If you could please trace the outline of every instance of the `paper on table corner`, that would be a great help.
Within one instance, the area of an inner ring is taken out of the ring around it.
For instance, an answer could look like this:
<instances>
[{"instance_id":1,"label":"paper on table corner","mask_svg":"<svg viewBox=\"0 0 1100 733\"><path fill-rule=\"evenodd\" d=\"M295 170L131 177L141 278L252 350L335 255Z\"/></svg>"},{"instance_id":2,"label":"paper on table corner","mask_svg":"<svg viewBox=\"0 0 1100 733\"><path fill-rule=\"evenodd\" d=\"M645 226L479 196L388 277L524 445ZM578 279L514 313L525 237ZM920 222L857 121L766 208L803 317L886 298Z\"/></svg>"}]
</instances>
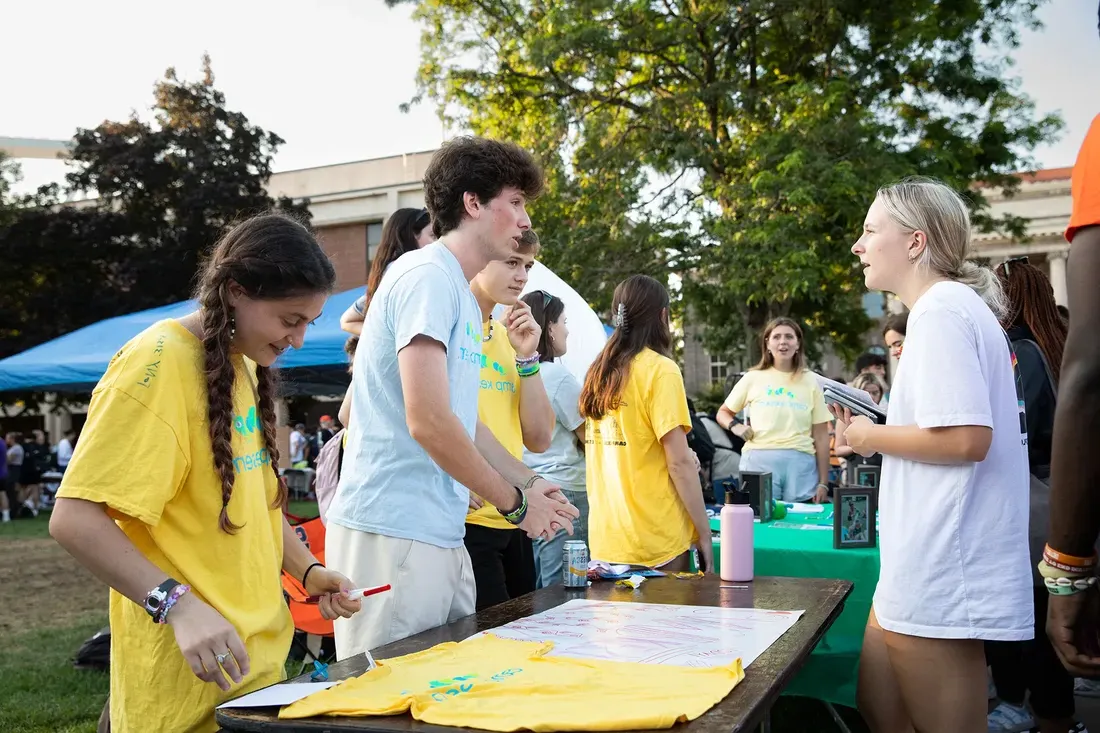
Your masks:
<instances>
[{"instance_id":1,"label":"paper on table corner","mask_svg":"<svg viewBox=\"0 0 1100 733\"><path fill-rule=\"evenodd\" d=\"M216 709L231 708L286 706L298 701L312 694L336 685L340 681L328 681L324 682L288 683L280 683L263 688L218 705Z\"/></svg>"}]
</instances>

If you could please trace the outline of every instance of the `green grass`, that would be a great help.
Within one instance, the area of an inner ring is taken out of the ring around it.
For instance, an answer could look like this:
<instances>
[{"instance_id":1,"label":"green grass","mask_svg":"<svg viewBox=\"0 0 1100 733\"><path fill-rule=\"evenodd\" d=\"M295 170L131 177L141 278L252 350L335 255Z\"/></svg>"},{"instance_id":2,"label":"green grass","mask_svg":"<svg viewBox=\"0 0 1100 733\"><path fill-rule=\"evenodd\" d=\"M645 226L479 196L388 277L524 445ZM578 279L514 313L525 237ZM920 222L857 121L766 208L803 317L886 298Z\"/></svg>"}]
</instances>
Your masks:
<instances>
[{"instance_id":1,"label":"green grass","mask_svg":"<svg viewBox=\"0 0 1100 733\"><path fill-rule=\"evenodd\" d=\"M43 511L34 519L20 519L5 523L0 523L0 541L7 539L22 539L45 538L49 537L48 525L50 516L49 512ZM296 501L290 503L288 509L290 513L298 516L313 517L318 515L317 503L313 501Z\"/></svg>"},{"instance_id":2,"label":"green grass","mask_svg":"<svg viewBox=\"0 0 1100 733\"><path fill-rule=\"evenodd\" d=\"M97 721L108 694L109 682L107 673L74 669L71 662L76 651L87 638L106 625L106 616L92 615L77 625L64 629L46 629L26 631L6 638L0 648L0 679L4 680L3 692L0 696L0 730L24 733L89 733L95 731Z\"/></svg>"},{"instance_id":3,"label":"green grass","mask_svg":"<svg viewBox=\"0 0 1100 733\"><path fill-rule=\"evenodd\" d=\"M37 518L20 519L0 524L0 540L9 539L23 539L44 538L49 536L48 530L49 518L49 512L41 512Z\"/></svg>"}]
</instances>

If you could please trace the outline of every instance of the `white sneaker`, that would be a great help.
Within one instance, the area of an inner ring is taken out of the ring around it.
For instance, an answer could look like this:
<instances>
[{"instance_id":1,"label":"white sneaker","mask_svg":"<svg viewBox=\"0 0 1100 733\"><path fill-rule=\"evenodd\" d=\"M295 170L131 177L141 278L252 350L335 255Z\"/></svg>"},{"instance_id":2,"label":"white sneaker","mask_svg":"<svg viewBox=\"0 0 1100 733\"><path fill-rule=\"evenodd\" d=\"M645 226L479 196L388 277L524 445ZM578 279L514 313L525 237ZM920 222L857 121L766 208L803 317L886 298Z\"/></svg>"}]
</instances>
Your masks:
<instances>
[{"instance_id":1,"label":"white sneaker","mask_svg":"<svg viewBox=\"0 0 1100 733\"><path fill-rule=\"evenodd\" d=\"M1002 701L987 717L987 727L988 733L1025 733L1033 728L1037 723L1026 707L1013 705Z\"/></svg>"},{"instance_id":2,"label":"white sneaker","mask_svg":"<svg viewBox=\"0 0 1100 733\"><path fill-rule=\"evenodd\" d=\"M1082 678L1075 678L1074 683L1074 694L1079 696L1096 698L1100 696L1100 681Z\"/></svg>"}]
</instances>

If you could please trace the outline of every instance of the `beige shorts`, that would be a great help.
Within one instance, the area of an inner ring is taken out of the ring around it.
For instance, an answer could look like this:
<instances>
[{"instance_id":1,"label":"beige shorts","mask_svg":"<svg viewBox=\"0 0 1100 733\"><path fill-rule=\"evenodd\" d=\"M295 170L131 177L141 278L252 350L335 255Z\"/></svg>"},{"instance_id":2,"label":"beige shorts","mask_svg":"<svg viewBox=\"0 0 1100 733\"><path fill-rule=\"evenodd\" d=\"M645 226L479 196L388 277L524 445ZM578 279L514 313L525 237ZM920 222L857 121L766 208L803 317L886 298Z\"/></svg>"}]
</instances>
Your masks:
<instances>
[{"instance_id":1,"label":"beige shorts","mask_svg":"<svg viewBox=\"0 0 1100 733\"><path fill-rule=\"evenodd\" d=\"M336 524L329 524L326 537L326 563L328 567L347 576L356 588L390 584L390 591L364 598L361 611L349 619L337 619L334 623L334 634L338 660L342 660L435 627L445 625L475 612L476 588L470 559L465 547L446 549L420 542L353 530Z\"/></svg>"}]
</instances>

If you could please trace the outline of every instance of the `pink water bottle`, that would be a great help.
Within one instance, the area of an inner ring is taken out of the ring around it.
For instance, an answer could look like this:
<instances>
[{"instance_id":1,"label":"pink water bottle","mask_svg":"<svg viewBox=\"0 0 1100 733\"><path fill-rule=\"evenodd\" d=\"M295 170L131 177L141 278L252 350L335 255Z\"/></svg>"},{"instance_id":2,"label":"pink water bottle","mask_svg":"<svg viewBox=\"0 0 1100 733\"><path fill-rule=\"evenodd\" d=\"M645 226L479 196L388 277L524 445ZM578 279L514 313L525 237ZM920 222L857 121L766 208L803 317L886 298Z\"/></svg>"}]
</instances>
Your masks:
<instances>
[{"instance_id":1,"label":"pink water bottle","mask_svg":"<svg viewBox=\"0 0 1100 733\"><path fill-rule=\"evenodd\" d=\"M740 490L726 490L725 503L720 512L720 578L725 581L747 582L752 580L754 575L754 547L753 543L754 513L750 503L750 496L748 491Z\"/></svg>"}]
</instances>

